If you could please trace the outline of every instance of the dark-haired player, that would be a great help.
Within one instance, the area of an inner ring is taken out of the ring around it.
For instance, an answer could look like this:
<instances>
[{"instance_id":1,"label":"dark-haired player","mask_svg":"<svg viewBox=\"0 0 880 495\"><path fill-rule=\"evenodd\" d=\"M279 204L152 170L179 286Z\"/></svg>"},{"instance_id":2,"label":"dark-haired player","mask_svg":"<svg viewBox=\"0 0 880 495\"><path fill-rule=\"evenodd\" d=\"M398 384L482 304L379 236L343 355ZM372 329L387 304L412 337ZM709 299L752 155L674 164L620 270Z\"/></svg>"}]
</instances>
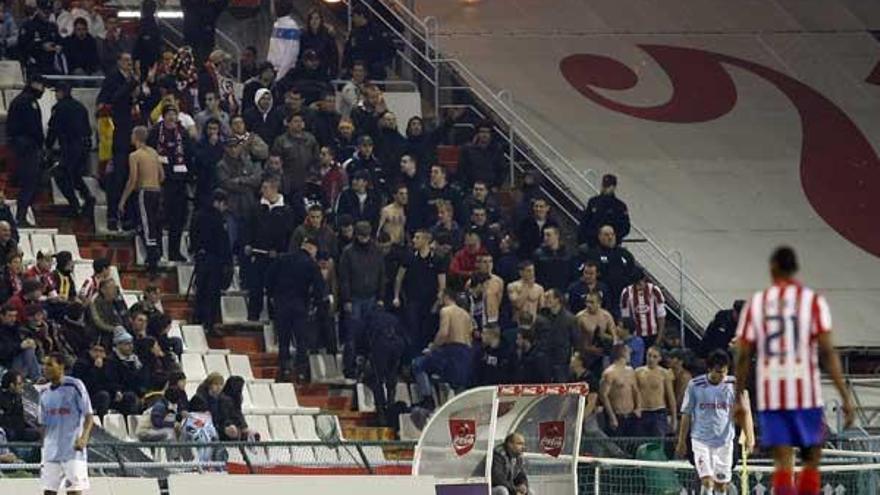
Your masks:
<instances>
[{"instance_id":1,"label":"dark-haired player","mask_svg":"<svg viewBox=\"0 0 880 495\"><path fill-rule=\"evenodd\" d=\"M757 354L756 379L756 398L762 447L772 449L775 465L772 484L775 495L819 495L821 483L818 469L824 437L823 408L821 393L819 354L841 397L847 426L853 422L853 405L845 385L839 358L831 339L831 316L826 299L794 278L799 268L794 250L789 247L778 247L770 259L770 273L773 284L767 289L754 294L741 314L737 332L738 346L736 387L738 392L745 390L749 375L752 355ZM804 465L795 485L793 474L793 447L799 447ZM738 406L736 417L738 424L744 423L744 411Z\"/></svg>"}]
</instances>

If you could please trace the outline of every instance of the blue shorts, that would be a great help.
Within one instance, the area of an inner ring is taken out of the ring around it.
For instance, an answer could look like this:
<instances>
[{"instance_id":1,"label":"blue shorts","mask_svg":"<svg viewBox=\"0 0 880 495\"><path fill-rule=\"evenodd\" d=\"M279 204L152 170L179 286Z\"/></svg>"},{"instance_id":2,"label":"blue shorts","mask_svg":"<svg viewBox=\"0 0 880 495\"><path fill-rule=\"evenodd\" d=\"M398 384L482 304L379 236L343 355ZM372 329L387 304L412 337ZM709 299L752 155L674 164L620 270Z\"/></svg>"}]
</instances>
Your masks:
<instances>
[{"instance_id":1,"label":"blue shorts","mask_svg":"<svg viewBox=\"0 0 880 495\"><path fill-rule=\"evenodd\" d=\"M804 447L811 447L820 445L824 442L826 429L823 419L823 408L818 408L788 411L784 410L765 411L759 412L758 421L760 432L760 447L767 448L781 446Z\"/></svg>"}]
</instances>

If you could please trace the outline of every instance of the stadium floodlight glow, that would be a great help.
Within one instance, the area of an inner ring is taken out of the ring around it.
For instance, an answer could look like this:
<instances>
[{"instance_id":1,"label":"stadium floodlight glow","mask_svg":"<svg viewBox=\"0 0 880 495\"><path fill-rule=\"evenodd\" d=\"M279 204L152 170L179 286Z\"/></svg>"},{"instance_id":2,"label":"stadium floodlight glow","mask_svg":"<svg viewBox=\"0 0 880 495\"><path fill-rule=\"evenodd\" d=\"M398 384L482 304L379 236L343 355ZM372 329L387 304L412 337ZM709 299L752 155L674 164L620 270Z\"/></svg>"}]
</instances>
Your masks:
<instances>
[{"instance_id":1,"label":"stadium floodlight glow","mask_svg":"<svg viewBox=\"0 0 880 495\"><path fill-rule=\"evenodd\" d=\"M158 18L169 19L183 19L183 11L162 10L164 11L159 11L155 14ZM130 10L122 10L117 13L117 17L123 19L136 19L141 17L140 11Z\"/></svg>"},{"instance_id":2,"label":"stadium floodlight glow","mask_svg":"<svg viewBox=\"0 0 880 495\"><path fill-rule=\"evenodd\" d=\"M327 4L337 4L342 2L342 0L322 0Z\"/></svg>"}]
</instances>

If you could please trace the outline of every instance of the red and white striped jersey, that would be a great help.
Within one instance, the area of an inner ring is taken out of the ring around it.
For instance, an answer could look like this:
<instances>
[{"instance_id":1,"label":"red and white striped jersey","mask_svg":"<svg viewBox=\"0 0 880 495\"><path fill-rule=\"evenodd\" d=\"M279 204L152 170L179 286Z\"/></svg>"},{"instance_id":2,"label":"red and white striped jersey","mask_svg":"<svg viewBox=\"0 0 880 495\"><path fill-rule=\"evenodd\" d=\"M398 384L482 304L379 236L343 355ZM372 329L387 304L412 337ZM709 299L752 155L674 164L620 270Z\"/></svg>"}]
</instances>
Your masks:
<instances>
[{"instance_id":1,"label":"red and white striped jersey","mask_svg":"<svg viewBox=\"0 0 880 495\"><path fill-rule=\"evenodd\" d=\"M784 281L753 295L741 314L736 336L755 348L757 357L756 380L757 410L761 411L768 410L798 410L822 407L820 372L818 361L818 335L831 331L831 315L825 298L809 288L795 281Z\"/></svg>"},{"instance_id":2,"label":"red and white striped jersey","mask_svg":"<svg viewBox=\"0 0 880 495\"><path fill-rule=\"evenodd\" d=\"M644 289L640 289L634 284L627 287L622 291L620 301L620 310L623 318L632 318L635 322L634 334L643 337L657 335L659 331L658 318L666 318L665 300L660 288L651 283L646 283Z\"/></svg>"}]
</instances>

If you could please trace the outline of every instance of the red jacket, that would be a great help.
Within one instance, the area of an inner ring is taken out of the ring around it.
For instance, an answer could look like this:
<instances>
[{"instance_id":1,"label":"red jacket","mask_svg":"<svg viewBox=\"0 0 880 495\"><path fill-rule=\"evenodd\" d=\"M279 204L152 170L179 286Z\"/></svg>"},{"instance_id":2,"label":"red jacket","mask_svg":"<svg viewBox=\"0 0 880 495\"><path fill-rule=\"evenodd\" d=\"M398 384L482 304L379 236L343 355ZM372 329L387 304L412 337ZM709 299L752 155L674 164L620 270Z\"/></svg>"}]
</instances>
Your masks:
<instances>
[{"instance_id":1,"label":"red jacket","mask_svg":"<svg viewBox=\"0 0 880 495\"><path fill-rule=\"evenodd\" d=\"M471 276L476 269L476 265L477 257L487 253L486 249L482 245L476 253L469 252L465 246L456 253L450 265L449 271L452 276L467 278Z\"/></svg>"}]
</instances>

